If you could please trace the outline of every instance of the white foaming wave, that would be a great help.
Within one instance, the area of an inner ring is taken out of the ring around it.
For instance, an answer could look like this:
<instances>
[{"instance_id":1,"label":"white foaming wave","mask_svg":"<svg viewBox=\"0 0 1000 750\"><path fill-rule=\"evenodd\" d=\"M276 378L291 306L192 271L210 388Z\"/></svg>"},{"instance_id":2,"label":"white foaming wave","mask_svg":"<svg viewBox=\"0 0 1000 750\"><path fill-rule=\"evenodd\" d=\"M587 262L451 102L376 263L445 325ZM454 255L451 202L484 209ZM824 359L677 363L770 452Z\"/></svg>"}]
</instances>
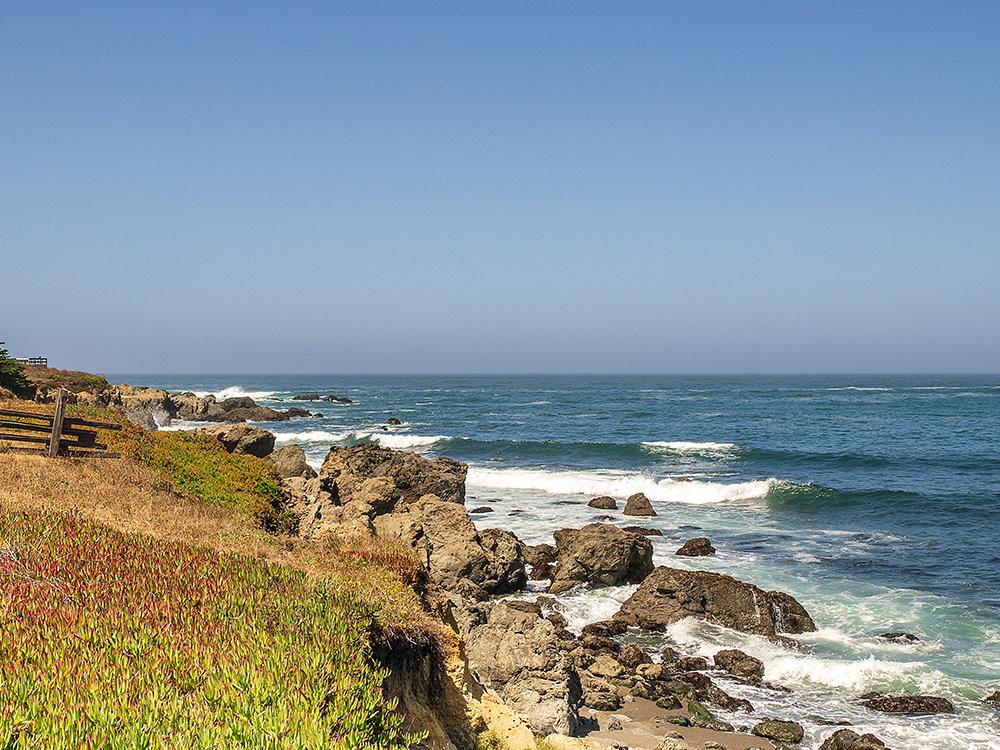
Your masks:
<instances>
[{"instance_id":1,"label":"white foaming wave","mask_svg":"<svg viewBox=\"0 0 1000 750\"><path fill-rule=\"evenodd\" d=\"M558 495L604 495L624 497L641 492L651 501L693 504L705 504L764 497L773 485L778 483L777 479L759 480L733 484L693 481L681 482L669 479L658 480L642 474L606 471L559 471L470 467L467 482L471 486L492 489L536 490Z\"/></svg>"},{"instance_id":2,"label":"white foaming wave","mask_svg":"<svg viewBox=\"0 0 1000 750\"><path fill-rule=\"evenodd\" d=\"M406 450L412 448L426 448L440 441L449 440L450 436L424 436L403 434L379 433L375 432L368 436L371 441L375 442L384 447L402 450Z\"/></svg>"},{"instance_id":3,"label":"white foaming wave","mask_svg":"<svg viewBox=\"0 0 1000 750\"><path fill-rule=\"evenodd\" d=\"M715 453L734 450L737 446L731 443L701 442L676 441L647 441L640 444L647 448L678 453L702 453L706 452Z\"/></svg>"},{"instance_id":4,"label":"white foaming wave","mask_svg":"<svg viewBox=\"0 0 1000 750\"><path fill-rule=\"evenodd\" d=\"M339 443L355 436L355 433L349 431L338 433L320 430L311 430L307 431L282 433L276 433L275 438L277 443L305 442L310 443Z\"/></svg>"},{"instance_id":5,"label":"white foaming wave","mask_svg":"<svg viewBox=\"0 0 1000 750\"><path fill-rule=\"evenodd\" d=\"M222 401L229 398L244 397L249 397L255 400L271 398L274 395L275 391L245 391L239 386L231 386L216 392L208 391L194 391L195 395L200 398L206 397L213 394L218 401Z\"/></svg>"},{"instance_id":6,"label":"white foaming wave","mask_svg":"<svg viewBox=\"0 0 1000 750\"><path fill-rule=\"evenodd\" d=\"M768 680L784 684L809 684L862 691L874 683L897 679L907 671L925 668L924 663L912 662L894 662L881 660L872 655L859 660L823 659L812 655L792 654L785 653L765 661L765 675Z\"/></svg>"},{"instance_id":7,"label":"white foaming wave","mask_svg":"<svg viewBox=\"0 0 1000 750\"><path fill-rule=\"evenodd\" d=\"M890 392L894 390L893 388L885 387L870 387L849 386L845 387L833 387L826 389L829 391L851 391L849 390L865 392Z\"/></svg>"},{"instance_id":8,"label":"white foaming wave","mask_svg":"<svg viewBox=\"0 0 1000 750\"><path fill-rule=\"evenodd\" d=\"M276 442L281 443L299 442L318 443L330 443L351 444L367 440L388 448L403 450L428 447L440 441L451 439L447 436L424 436L404 434L393 434L380 431L355 431L333 432L318 430L296 432L286 432L276 434Z\"/></svg>"}]
</instances>

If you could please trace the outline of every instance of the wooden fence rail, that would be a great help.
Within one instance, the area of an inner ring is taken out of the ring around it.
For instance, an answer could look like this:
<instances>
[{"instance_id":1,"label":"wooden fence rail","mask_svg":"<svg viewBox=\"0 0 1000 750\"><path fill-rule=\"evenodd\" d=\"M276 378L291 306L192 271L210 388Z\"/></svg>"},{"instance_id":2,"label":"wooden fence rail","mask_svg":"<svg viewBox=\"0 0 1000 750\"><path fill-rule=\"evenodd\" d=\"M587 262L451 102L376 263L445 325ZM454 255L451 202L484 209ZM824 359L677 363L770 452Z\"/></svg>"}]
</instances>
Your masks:
<instances>
[{"instance_id":1,"label":"wooden fence rail","mask_svg":"<svg viewBox=\"0 0 1000 750\"><path fill-rule=\"evenodd\" d=\"M75 455L93 455L105 457L120 457L119 453L107 452L107 444L96 443L97 429L116 431L122 429L120 424L64 416L68 393L65 389L60 389L56 401L54 415L10 410L0 410L0 441L21 442L40 444L51 458L60 452L83 451ZM18 432L6 432L14 429Z\"/></svg>"}]
</instances>

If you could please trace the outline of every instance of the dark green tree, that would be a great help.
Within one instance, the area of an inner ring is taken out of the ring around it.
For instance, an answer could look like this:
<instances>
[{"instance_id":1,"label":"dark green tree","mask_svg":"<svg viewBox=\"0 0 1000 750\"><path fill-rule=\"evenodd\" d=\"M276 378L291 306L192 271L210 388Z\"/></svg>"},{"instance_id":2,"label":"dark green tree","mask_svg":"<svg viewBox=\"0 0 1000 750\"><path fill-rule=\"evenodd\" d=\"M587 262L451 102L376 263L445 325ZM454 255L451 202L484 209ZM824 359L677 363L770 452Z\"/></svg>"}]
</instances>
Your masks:
<instances>
[{"instance_id":1,"label":"dark green tree","mask_svg":"<svg viewBox=\"0 0 1000 750\"><path fill-rule=\"evenodd\" d=\"M4 342L0 342L0 387L8 389L12 391L17 395L23 394L30 389L30 385L24 374L24 367L19 363L9 357L7 349L3 348Z\"/></svg>"}]
</instances>

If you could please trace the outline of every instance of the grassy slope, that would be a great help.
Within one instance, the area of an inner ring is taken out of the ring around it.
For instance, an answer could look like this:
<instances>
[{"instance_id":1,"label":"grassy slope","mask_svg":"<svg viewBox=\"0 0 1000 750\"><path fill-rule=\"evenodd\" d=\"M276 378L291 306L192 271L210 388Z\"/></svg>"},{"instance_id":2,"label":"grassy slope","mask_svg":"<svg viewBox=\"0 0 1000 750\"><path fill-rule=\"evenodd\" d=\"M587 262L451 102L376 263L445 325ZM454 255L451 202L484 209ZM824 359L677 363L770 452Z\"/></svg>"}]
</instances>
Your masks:
<instances>
[{"instance_id":1,"label":"grassy slope","mask_svg":"<svg viewBox=\"0 0 1000 750\"><path fill-rule=\"evenodd\" d=\"M215 443L129 427L114 439L123 459L50 459L11 450L0 455L0 682L0 747L249 747L401 747L411 742L377 689L384 675L368 666L369 639L402 632L415 639L433 638L434 630L411 587L419 569L402 550L367 546L324 548L264 532L274 508L276 480L269 463L227 454ZM71 407L78 414L107 419L110 415ZM25 402L0 408L32 408Z\"/></svg>"}]
</instances>

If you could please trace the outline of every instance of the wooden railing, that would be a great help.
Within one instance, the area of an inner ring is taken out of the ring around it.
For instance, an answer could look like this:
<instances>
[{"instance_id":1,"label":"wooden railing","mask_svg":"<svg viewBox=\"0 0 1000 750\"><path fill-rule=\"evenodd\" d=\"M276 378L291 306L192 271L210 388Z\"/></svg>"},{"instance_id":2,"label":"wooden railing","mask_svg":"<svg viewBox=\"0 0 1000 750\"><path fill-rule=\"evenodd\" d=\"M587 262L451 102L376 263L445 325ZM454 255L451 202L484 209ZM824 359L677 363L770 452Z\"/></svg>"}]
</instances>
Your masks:
<instances>
[{"instance_id":1,"label":"wooden railing","mask_svg":"<svg viewBox=\"0 0 1000 750\"><path fill-rule=\"evenodd\" d=\"M47 358L43 357L32 357L28 358L13 358L16 363L23 365L39 365L47 367Z\"/></svg>"},{"instance_id":2,"label":"wooden railing","mask_svg":"<svg viewBox=\"0 0 1000 750\"><path fill-rule=\"evenodd\" d=\"M77 455L98 455L104 457L120 457L118 453L108 452L106 444L96 443L97 429L116 431L122 429L120 424L64 416L68 395L67 389L59 389L54 414L6 410L0 410L0 441L40 444L51 458L61 452L80 451ZM5 430L18 430L9 433Z\"/></svg>"}]
</instances>

